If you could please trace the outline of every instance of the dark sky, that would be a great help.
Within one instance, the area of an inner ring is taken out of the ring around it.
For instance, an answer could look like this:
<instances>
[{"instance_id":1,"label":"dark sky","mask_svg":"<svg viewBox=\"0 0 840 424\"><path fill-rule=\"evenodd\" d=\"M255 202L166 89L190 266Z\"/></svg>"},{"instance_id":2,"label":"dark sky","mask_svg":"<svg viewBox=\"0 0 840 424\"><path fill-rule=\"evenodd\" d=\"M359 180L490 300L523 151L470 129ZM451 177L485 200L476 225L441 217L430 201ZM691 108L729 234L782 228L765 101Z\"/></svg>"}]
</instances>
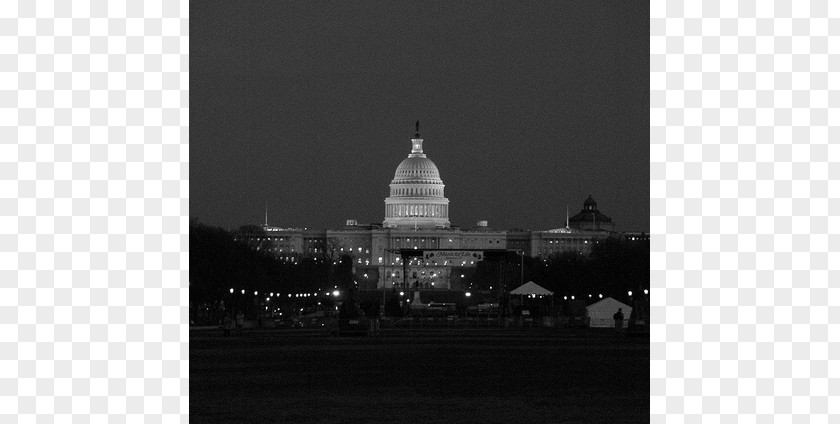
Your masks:
<instances>
[{"instance_id":1,"label":"dark sky","mask_svg":"<svg viewBox=\"0 0 840 424\"><path fill-rule=\"evenodd\" d=\"M495 228L551 229L565 225L566 204L574 215L590 193L620 230L649 231L649 3L637 1L249 1L190 1L190 215L208 224L230 228L263 222L265 201L269 205L269 224L326 229L340 227L348 217L364 223L382 223L389 183L398 164L409 154L415 120L420 120L425 153L437 164L449 199L451 224L469 227L484 218Z\"/></svg>"}]
</instances>

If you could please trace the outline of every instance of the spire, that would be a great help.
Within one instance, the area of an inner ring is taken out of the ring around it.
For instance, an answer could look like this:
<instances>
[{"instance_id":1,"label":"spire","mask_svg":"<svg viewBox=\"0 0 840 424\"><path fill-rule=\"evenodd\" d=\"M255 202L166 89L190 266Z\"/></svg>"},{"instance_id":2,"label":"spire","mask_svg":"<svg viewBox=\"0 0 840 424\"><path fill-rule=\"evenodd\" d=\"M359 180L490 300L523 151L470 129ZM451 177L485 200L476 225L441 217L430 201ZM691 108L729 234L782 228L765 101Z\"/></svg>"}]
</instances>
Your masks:
<instances>
[{"instance_id":1,"label":"spire","mask_svg":"<svg viewBox=\"0 0 840 424\"><path fill-rule=\"evenodd\" d=\"M264 227L267 227L268 225L268 215L267 202L265 202L265 220Z\"/></svg>"},{"instance_id":2,"label":"spire","mask_svg":"<svg viewBox=\"0 0 840 424\"><path fill-rule=\"evenodd\" d=\"M568 203L566 206L566 229L570 228L569 227L569 214Z\"/></svg>"},{"instance_id":3,"label":"spire","mask_svg":"<svg viewBox=\"0 0 840 424\"><path fill-rule=\"evenodd\" d=\"M416 132L414 137L412 140L412 149L411 153L408 157L426 157L423 153L422 146L423 139L420 138L419 127L419 119L416 122Z\"/></svg>"}]
</instances>

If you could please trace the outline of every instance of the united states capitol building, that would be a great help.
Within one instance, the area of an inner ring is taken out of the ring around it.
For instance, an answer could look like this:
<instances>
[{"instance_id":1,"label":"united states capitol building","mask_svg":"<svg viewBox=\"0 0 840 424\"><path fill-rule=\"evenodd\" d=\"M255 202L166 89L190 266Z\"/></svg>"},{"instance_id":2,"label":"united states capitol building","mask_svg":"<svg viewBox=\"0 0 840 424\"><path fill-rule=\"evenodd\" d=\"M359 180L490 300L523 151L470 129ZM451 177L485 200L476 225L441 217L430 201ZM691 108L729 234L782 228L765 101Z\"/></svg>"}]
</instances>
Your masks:
<instances>
[{"instance_id":1,"label":"united states capitol building","mask_svg":"<svg viewBox=\"0 0 840 424\"><path fill-rule=\"evenodd\" d=\"M418 124L409 155L398 165L390 186L390 194L385 200L383 224L361 224L350 218L342 228L323 230L277 227L264 224L265 236L273 252L285 261L297 261L302 258L325 258L333 260L345 254L353 258L355 279L362 289L401 287L408 281L415 287L430 289L459 289L465 273L474 268L486 251L516 251L524 255L543 258L566 251L587 253L595 243L607 237L648 238L645 233L615 233L610 218L599 212L596 202L591 196L585 200L581 211L572 217L566 216L566 225L560 228L537 231L492 229L486 221L478 221L474 227L466 229L452 226L449 220L450 201L445 195L445 185L435 164L424 152ZM409 260L400 254L410 249L426 253Z\"/></svg>"}]
</instances>

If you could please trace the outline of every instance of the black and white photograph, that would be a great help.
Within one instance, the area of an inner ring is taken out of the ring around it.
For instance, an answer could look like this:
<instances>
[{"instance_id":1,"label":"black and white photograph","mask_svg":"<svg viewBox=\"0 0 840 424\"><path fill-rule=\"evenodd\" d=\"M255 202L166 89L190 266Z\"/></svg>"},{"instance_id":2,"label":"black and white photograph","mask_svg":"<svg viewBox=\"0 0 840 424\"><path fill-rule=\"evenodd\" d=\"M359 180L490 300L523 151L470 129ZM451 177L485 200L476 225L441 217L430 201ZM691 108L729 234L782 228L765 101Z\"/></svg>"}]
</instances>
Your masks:
<instances>
[{"instance_id":1,"label":"black and white photograph","mask_svg":"<svg viewBox=\"0 0 840 424\"><path fill-rule=\"evenodd\" d=\"M840 320L840 1L404 0L8 0L0 8L0 423L345 423L566 423L838 423L840 417L840 344L832 329Z\"/></svg>"},{"instance_id":2,"label":"black and white photograph","mask_svg":"<svg viewBox=\"0 0 840 424\"><path fill-rule=\"evenodd\" d=\"M648 421L650 385L649 5L639 1L370 1L191 1L190 6L189 409L191 422L362 423L635 423Z\"/></svg>"}]
</instances>

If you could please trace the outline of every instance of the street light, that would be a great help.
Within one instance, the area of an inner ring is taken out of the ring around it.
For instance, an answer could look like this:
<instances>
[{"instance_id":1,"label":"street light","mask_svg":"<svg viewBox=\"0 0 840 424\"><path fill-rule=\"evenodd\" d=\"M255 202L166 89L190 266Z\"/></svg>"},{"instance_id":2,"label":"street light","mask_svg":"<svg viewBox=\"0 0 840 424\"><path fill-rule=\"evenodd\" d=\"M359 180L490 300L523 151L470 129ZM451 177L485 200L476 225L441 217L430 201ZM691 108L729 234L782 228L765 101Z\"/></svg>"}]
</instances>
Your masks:
<instances>
[{"instance_id":1,"label":"street light","mask_svg":"<svg viewBox=\"0 0 840 424\"><path fill-rule=\"evenodd\" d=\"M245 290L243 288L241 291L241 294L245 295L243 294L245 294Z\"/></svg>"},{"instance_id":2,"label":"street light","mask_svg":"<svg viewBox=\"0 0 840 424\"><path fill-rule=\"evenodd\" d=\"M233 288L230 288L230 293L233 294L234 290Z\"/></svg>"},{"instance_id":3,"label":"street light","mask_svg":"<svg viewBox=\"0 0 840 424\"><path fill-rule=\"evenodd\" d=\"M628 291L628 296L632 296L632 291Z\"/></svg>"},{"instance_id":4,"label":"street light","mask_svg":"<svg viewBox=\"0 0 840 424\"><path fill-rule=\"evenodd\" d=\"M644 291L645 296L646 295L650 292L646 289Z\"/></svg>"},{"instance_id":5,"label":"street light","mask_svg":"<svg viewBox=\"0 0 840 424\"><path fill-rule=\"evenodd\" d=\"M470 292L466 292L465 295L466 297L470 297L471 295L471 293Z\"/></svg>"},{"instance_id":6,"label":"street light","mask_svg":"<svg viewBox=\"0 0 840 424\"><path fill-rule=\"evenodd\" d=\"M338 290L334 290L332 293L334 297L338 297L340 293Z\"/></svg>"}]
</instances>

